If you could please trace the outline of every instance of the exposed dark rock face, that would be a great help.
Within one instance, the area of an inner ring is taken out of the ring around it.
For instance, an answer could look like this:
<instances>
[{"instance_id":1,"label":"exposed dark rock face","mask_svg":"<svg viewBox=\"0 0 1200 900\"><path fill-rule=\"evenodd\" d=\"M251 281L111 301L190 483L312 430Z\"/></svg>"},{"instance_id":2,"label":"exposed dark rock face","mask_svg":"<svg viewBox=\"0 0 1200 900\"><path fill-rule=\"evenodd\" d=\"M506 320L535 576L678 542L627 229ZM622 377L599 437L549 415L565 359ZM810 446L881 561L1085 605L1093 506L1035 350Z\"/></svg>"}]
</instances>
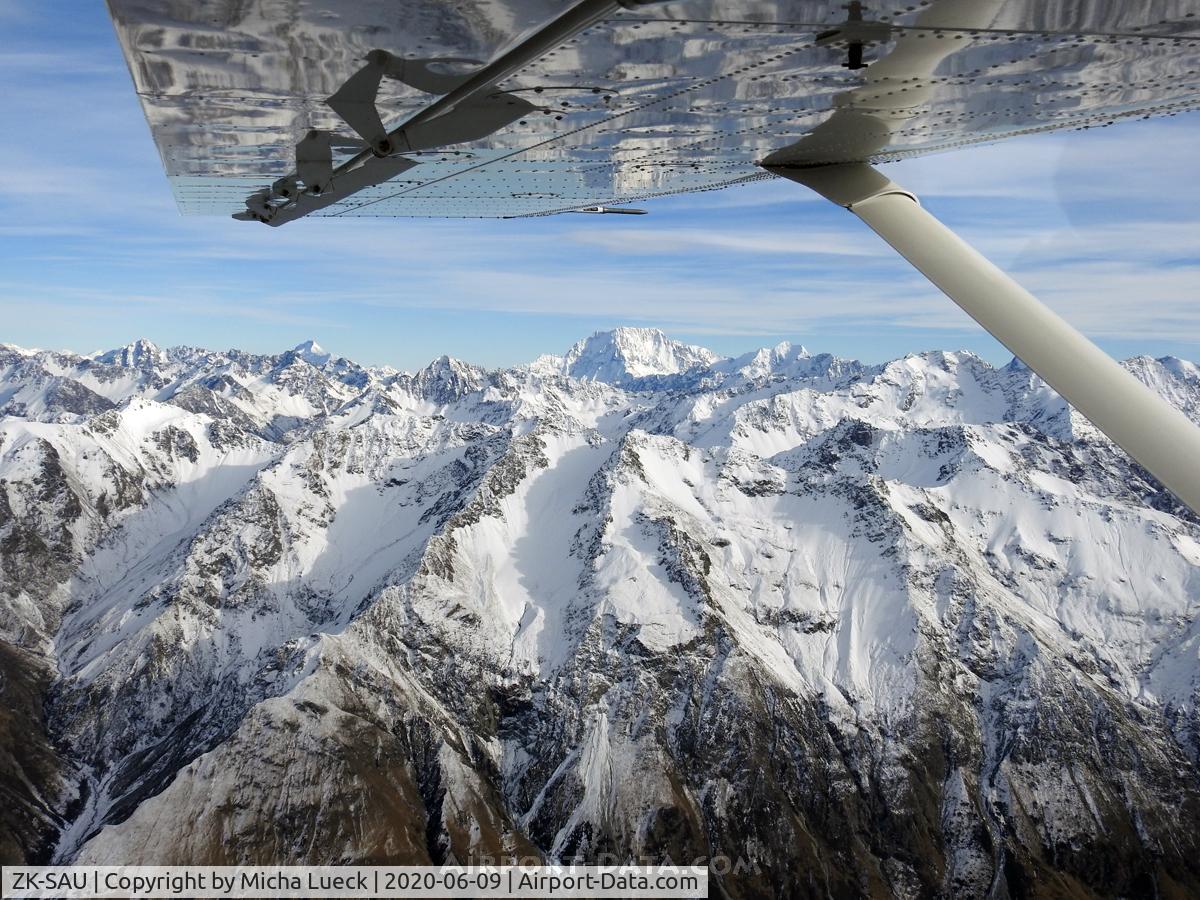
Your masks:
<instances>
[{"instance_id":1,"label":"exposed dark rock face","mask_svg":"<svg viewBox=\"0 0 1200 900\"><path fill-rule=\"evenodd\" d=\"M932 353L873 367L784 347L731 360L629 329L520 369L491 373L444 357L416 375L368 370L308 343L274 358L137 344L89 359L0 349L6 408L0 428L0 849L4 861L56 859L114 863L433 862L535 859L711 861L716 897L1181 897L1200 894L1200 674L1195 645L1200 597L1200 523L1019 364L998 370L967 354ZM1200 372L1182 360L1132 360L1136 373L1191 414L1200 408Z\"/></svg>"},{"instance_id":2,"label":"exposed dark rock face","mask_svg":"<svg viewBox=\"0 0 1200 900\"><path fill-rule=\"evenodd\" d=\"M55 672L49 659L0 639L0 802L6 812L0 820L0 863L47 862L53 849L53 839L66 821L70 794L66 783L71 773L70 764L62 758L50 740L43 707Z\"/></svg>"}]
</instances>

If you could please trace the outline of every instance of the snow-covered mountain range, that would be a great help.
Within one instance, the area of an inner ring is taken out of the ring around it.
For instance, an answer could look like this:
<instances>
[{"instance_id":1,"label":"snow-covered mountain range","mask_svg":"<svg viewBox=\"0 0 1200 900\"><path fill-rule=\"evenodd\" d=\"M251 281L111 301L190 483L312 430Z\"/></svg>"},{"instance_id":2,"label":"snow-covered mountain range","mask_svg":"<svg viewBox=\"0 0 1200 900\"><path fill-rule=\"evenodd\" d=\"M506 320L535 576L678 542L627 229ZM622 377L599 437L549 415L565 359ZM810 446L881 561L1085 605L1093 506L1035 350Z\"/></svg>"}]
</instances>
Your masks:
<instances>
[{"instance_id":1,"label":"snow-covered mountain range","mask_svg":"<svg viewBox=\"0 0 1200 900\"><path fill-rule=\"evenodd\" d=\"M1018 362L997 369L968 353L931 352L872 366L784 345L731 360L649 330L617 329L523 367L495 372L443 357L415 374L362 367L308 342L279 356L156 347L145 341L91 356L0 347L0 859L118 863L432 862L534 857L547 860L715 860L714 897L1186 896L1200 891L1200 522ZM1138 358L1126 364L1142 379L1200 420L1200 369L1190 361Z\"/></svg>"}]
</instances>

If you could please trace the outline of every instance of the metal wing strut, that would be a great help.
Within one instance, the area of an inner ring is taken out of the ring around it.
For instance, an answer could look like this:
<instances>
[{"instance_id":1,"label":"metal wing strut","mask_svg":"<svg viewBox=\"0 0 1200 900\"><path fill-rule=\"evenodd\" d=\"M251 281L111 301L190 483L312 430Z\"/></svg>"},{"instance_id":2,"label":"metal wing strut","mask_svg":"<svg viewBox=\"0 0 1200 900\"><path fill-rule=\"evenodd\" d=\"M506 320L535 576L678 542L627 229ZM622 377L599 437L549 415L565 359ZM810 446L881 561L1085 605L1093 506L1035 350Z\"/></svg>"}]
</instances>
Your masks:
<instances>
[{"instance_id":1,"label":"metal wing strut","mask_svg":"<svg viewBox=\"0 0 1200 900\"><path fill-rule=\"evenodd\" d=\"M769 171L805 185L857 215L924 275L1194 511L1200 512L1200 427L1150 389L919 205L916 198L867 164L802 167L768 166Z\"/></svg>"}]
</instances>

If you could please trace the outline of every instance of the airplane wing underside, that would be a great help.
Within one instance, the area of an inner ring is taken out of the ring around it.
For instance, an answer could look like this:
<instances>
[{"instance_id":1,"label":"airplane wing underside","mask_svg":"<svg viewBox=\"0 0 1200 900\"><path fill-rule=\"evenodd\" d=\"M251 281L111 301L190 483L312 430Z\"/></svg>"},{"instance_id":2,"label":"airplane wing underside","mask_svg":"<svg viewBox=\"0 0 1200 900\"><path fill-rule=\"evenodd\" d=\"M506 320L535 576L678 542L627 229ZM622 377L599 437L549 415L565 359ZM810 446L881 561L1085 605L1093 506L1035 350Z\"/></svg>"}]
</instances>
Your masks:
<instances>
[{"instance_id":1,"label":"airplane wing underside","mask_svg":"<svg viewBox=\"0 0 1200 900\"><path fill-rule=\"evenodd\" d=\"M302 215L480 217L538 215L721 187L768 176L759 164L804 166L848 162L883 162L1036 131L1097 126L1127 117L1171 114L1200 107L1200 0L900 0L851 3L829 0L694 0L663 3L540 0L108 0L121 43L181 212L289 221Z\"/></svg>"}]
</instances>

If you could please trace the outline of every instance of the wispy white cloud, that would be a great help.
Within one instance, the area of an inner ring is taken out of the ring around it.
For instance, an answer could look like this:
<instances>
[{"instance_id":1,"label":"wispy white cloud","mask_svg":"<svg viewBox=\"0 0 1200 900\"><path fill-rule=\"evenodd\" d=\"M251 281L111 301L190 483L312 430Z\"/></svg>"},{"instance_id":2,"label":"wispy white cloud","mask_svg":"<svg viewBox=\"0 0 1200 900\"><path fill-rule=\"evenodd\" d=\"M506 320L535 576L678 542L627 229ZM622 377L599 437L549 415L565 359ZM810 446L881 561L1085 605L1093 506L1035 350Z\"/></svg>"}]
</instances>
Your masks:
<instances>
[{"instance_id":1,"label":"wispy white cloud","mask_svg":"<svg viewBox=\"0 0 1200 900\"><path fill-rule=\"evenodd\" d=\"M844 236L829 233L807 234L801 237L776 230L740 230L734 231L678 226L673 228L638 229L636 233L622 233L610 230L574 230L565 235L568 239L584 245L600 247L613 252L642 256L663 254L734 253L755 255L818 256L871 256L874 250L848 233Z\"/></svg>"},{"instance_id":2,"label":"wispy white cloud","mask_svg":"<svg viewBox=\"0 0 1200 900\"><path fill-rule=\"evenodd\" d=\"M49 334L84 321L88 340L103 332L124 343L132 333L159 332L168 343L200 332L221 343L288 341L296 331L341 333L344 352L410 366L447 349L466 331L485 345L500 316L516 317L508 337L516 360L558 349L559 321L581 332L601 322L652 323L688 334L745 335L749 344L801 337L819 349L822 334L861 335L862 355L964 342L979 333L974 324L851 216L784 179L646 202L650 217L561 217L518 221L313 220L273 229L226 218L179 218L102 6L87 10L0 1L0 14L26 30L20 49L1 58L4 169L0 171L0 339ZM1138 343L1146 349L1200 339L1200 188L1191 175L1200 119L1179 119L1078 134L1039 136L896 164L886 172L921 195L925 204L1085 331Z\"/></svg>"},{"instance_id":3,"label":"wispy white cloud","mask_svg":"<svg viewBox=\"0 0 1200 900\"><path fill-rule=\"evenodd\" d=\"M41 77L53 75L57 78L83 76L111 75L124 71L120 61L94 54L83 55L61 51L17 51L0 54L0 71L11 78L25 74ZM0 19L22 17L28 19L31 15L30 11L18 9L18 4L0 0Z\"/></svg>"}]
</instances>

